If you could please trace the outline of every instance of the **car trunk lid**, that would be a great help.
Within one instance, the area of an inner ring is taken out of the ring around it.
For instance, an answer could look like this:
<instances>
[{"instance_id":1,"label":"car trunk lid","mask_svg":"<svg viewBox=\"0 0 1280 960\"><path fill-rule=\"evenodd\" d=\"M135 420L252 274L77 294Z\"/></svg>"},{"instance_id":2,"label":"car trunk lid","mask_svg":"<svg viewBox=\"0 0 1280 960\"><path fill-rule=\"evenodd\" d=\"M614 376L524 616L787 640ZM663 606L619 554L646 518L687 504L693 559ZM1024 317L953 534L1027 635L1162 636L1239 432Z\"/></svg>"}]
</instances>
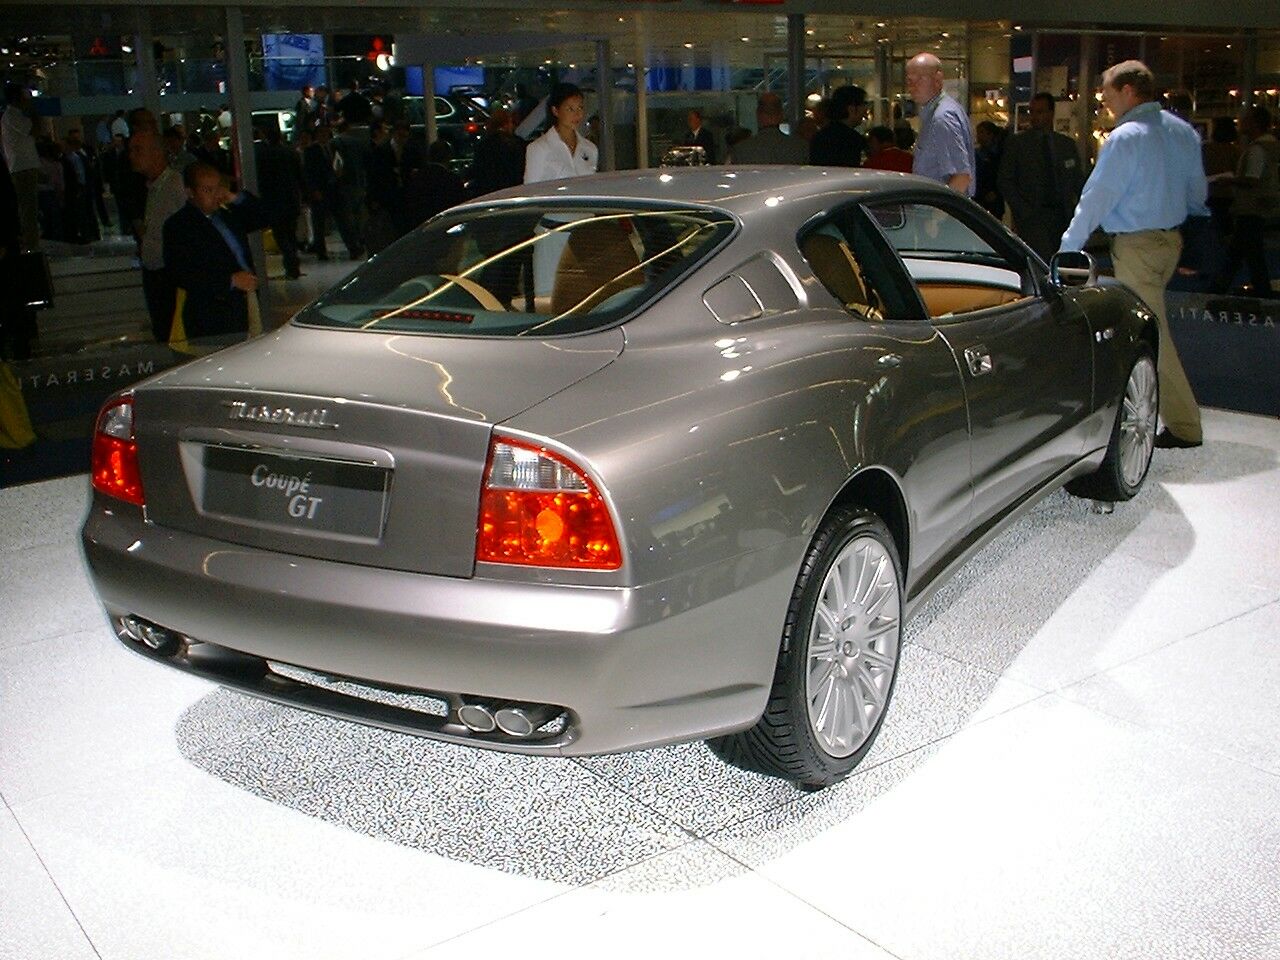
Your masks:
<instances>
[{"instance_id":1,"label":"car trunk lid","mask_svg":"<svg viewBox=\"0 0 1280 960\"><path fill-rule=\"evenodd\" d=\"M135 426L148 520L160 525L235 544L312 557L451 576L472 575L478 504L492 427L608 365L621 352L624 337L618 328L564 340L477 340L290 328L159 375L135 392Z\"/></svg>"}]
</instances>

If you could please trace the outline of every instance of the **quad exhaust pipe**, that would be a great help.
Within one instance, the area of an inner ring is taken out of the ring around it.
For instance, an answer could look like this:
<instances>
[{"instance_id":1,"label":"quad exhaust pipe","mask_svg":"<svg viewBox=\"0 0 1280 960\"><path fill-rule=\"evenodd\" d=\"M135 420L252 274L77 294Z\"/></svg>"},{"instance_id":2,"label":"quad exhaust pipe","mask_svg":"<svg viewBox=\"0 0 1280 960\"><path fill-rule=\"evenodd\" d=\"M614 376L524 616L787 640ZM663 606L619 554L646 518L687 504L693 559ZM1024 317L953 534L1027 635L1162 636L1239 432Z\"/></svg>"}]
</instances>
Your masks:
<instances>
[{"instance_id":1,"label":"quad exhaust pipe","mask_svg":"<svg viewBox=\"0 0 1280 960\"><path fill-rule=\"evenodd\" d=\"M485 734L492 733L495 729L508 736L517 739L528 739L541 727L560 713L556 708L548 705L514 703L488 704L472 702L459 707L458 718L471 732Z\"/></svg>"},{"instance_id":2,"label":"quad exhaust pipe","mask_svg":"<svg viewBox=\"0 0 1280 960\"><path fill-rule=\"evenodd\" d=\"M127 615L118 619L119 627L129 638L145 645L155 652L166 656L177 651L180 641L179 635L167 629L133 615Z\"/></svg>"}]
</instances>

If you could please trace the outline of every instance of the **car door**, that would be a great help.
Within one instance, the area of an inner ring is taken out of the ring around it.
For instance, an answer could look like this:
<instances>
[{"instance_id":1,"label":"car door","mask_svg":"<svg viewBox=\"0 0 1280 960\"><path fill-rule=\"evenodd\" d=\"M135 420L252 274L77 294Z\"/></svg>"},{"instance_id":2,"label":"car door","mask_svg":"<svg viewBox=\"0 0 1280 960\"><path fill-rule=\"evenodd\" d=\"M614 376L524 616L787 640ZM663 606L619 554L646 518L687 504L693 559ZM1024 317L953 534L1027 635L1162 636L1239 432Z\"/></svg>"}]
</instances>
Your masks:
<instances>
[{"instance_id":1,"label":"car door","mask_svg":"<svg viewBox=\"0 0 1280 960\"><path fill-rule=\"evenodd\" d=\"M873 384L865 402L849 412L860 466L886 466L899 477L909 516L911 543L907 574L908 590L944 565L962 545L970 527L972 488L970 475L969 430L961 376L946 340L928 323L910 279L893 249L886 243L857 201L851 201L808 225L799 238L800 251L815 276L845 311L862 341L861 360L849 374Z\"/></svg>"},{"instance_id":2,"label":"car door","mask_svg":"<svg viewBox=\"0 0 1280 960\"><path fill-rule=\"evenodd\" d=\"M931 323L950 346L963 379L970 426L974 525L983 525L1057 475L1082 454L1084 422L1092 401L1092 339L1087 317L1072 299L1049 292L1034 260L993 221L963 201L940 196L919 196L890 204L869 204L870 212L912 276Z\"/></svg>"}]
</instances>

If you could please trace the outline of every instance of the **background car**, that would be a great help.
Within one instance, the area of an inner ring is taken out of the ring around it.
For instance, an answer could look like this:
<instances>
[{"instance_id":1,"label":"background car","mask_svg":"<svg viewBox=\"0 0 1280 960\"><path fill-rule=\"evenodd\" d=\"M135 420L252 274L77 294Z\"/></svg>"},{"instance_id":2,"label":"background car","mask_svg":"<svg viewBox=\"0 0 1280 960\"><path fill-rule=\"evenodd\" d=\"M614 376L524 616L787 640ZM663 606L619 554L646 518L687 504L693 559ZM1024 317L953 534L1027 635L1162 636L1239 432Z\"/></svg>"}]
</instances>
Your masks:
<instances>
[{"instance_id":1,"label":"background car","mask_svg":"<svg viewBox=\"0 0 1280 960\"><path fill-rule=\"evenodd\" d=\"M489 114L479 103L464 94L435 95L435 106L437 131L440 138L450 143L454 156L452 165L455 172L464 172L474 157L475 145L484 134ZM403 96L405 119L411 124L413 135L417 137L425 137L425 116L422 96Z\"/></svg>"},{"instance_id":2,"label":"background car","mask_svg":"<svg viewBox=\"0 0 1280 960\"><path fill-rule=\"evenodd\" d=\"M594 754L704 738L727 760L813 787L838 781L866 754L884 720L897 675L904 623L946 576L1017 513L1064 483L1086 496L1123 501L1139 491L1151 459L1156 417L1156 321L1123 286L1086 277L1074 288L968 199L916 177L819 168L698 168L624 173L531 185L448 211L384 251L273 334L162 374L107 402L95 435L94 499L82 536L94 581L122 642L139 653L262 697L440 739L532 754Z\"/></svg>"}]
</instances>

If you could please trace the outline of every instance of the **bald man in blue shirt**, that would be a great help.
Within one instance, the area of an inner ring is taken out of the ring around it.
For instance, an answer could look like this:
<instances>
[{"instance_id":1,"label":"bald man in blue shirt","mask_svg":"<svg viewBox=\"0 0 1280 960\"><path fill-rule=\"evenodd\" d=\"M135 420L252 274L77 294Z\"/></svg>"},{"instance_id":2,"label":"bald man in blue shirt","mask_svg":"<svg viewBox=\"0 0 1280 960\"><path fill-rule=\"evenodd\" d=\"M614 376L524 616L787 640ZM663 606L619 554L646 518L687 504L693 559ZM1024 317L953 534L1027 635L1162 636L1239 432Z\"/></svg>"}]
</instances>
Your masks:
<instances>
[{"instance_id":1,"label":"bald man in blue shirt","mask_svg":"<svg viewBox=\"0 0 1280 960\"><path fill-rule=\"evenodd\" d=\"M1163 109L1154 99L1154 76L1142 62L1130 59L1103 72L1102 101L1118 122L1103 147L1060 245L1062 251L1081 251L1091 232L1099 226L1111 235L1115 277L1132 289L1155 312L1159 323L1159 412L1165 427L1155 440L1159 447L1196 447L1203 442L1199 409L1169 332L1164 291L1177 266L1183 243L1178 228L1190 216L1207 216L1207 184L1202 164L1200 137L1189 124Z\"/></svg>"},{"instance_id":2,"label":"bald man in blue shirt","mask_svg":"<svg viewBox=\"0 0 1280 960\"><path fill-rule=\"evenodd\" d=\"M944 184L970 198L976 195L976 159L969 119L958 102L944 92L944 76L940 59L931 53L920 53L911 59L906 65L906 86L909 95L920 111L920 132L915 147L912 172Z\"/></svg>"}]
</instances>

